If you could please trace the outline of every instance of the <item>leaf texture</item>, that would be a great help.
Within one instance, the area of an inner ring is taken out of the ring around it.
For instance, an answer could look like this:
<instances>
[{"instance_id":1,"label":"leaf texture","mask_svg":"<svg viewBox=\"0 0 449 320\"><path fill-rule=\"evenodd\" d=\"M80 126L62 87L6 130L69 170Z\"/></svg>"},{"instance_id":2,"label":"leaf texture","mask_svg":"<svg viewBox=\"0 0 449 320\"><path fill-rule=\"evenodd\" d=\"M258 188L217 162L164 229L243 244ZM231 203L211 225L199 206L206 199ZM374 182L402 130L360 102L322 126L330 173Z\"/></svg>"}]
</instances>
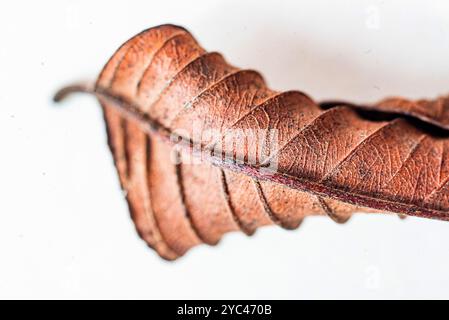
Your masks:
<instances>
[{"instance_id":1,"label":"leaf texture","mask_svg":"<svg viewBox=\"0 0 449 320\"><path fill-rule=\"evenodd\" d=\"M239 69L228 64L219 53L205 51L185 29L171 25L162 25L142 32L122 45L105 66L92 92L98 96L103 107L110 146L133 220L140 236L165 259L176 259L198 244L216 245L224 233L240 230L251 236L259 226L274 224L290 229L297 228L307 215L327 215L337 222L345 222L354 211L373 212L387 212L445 220L449 220L449 141L445 130L449 128L449 99L443 97L433 101L411 101L393 97L371 106L355 106L344 103L322 106L300 91L277 92L268 88L262 76L256 71ZM187 141L187 146L181 147L167 141L174 134ZM390 114L379 120L370 112ZM276 132L276 140L262 139L272 133ZM269 166L272 162L276 163L275 170Z\"/></svg>"}]
</instances>

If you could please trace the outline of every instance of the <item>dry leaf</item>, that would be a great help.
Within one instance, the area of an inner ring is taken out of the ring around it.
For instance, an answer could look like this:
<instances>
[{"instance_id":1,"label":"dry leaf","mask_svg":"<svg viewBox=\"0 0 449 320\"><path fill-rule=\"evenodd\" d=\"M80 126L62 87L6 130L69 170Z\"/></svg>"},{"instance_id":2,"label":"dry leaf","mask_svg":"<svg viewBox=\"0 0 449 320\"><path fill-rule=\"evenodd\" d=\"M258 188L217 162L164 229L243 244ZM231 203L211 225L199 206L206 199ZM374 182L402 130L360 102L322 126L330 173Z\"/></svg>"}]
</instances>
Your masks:
<instances>
[{"instance_id":1,"label":"dry leaf","mask_svg":"<svg viewBox=\"0 0 449 320\"><path fill-rule=\"evenodd\" d=\"M299 91L277 92L267 88L261 75L255 71L239 69L228 64L219 53L207 53L185 29L171 25L163 25L142 32L125 43L107 63L93 88L78 86L64 88L56 96L55 101L74 91L90 92L98 97L103 107L110 146L135 225L141 237L165 259L174 259L183 255L192 247L201 243L216 244L225 232L240 230L250 235L260 226L274 224L290 229L297 228L306 215L327 215L338 222L345 222L354 211L373 212L385 211L399 214L449 220L449 139L449 98L441 98L435 101L410 101L399 98L387 99L373 106L357 106L346 103L324 103L320 105Z\"/></svg>"}]
</instances>

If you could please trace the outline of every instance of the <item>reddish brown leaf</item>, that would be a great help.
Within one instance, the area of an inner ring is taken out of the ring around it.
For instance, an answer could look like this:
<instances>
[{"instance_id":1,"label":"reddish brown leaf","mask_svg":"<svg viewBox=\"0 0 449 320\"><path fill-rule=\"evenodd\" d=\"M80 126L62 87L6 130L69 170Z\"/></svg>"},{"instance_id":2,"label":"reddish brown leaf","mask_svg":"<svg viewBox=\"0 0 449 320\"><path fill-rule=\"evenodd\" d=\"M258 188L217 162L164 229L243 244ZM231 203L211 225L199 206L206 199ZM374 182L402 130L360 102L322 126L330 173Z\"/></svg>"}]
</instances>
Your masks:
<instances>
[{"instance_id":1,"label":"reddish brown leaf","mask_svg":"<svg viewBox=\"0 0 449 320\"><path fill-rule=\"evenodd\" d=\"M101 73L94 88L68 87L58 93L56 101L72 91L85 91L97 95L103 107L109 141L122 186L125 191L131 214L140 236L164 258L175 259L199 243L216 244L225 232L240 230L250 235L260 226L274 224L290 229L297 228L306 215L327 215L337 222L345 222L354 211L373 212L383 211L444 220L449 220L449 139L446 131L449 127L449 98L440 98L435 101L410 101L398 98L385 100L373 106L356 106L343 103L318 105L301 91L277 92L267 88L261 75L255 71L239 69L229 65L219 53L207 53L185 29L170 25L164 25L146 30L128 41L114 54ZM190 162L199 159L199 164Z\"/></svg>"}]
</instances>

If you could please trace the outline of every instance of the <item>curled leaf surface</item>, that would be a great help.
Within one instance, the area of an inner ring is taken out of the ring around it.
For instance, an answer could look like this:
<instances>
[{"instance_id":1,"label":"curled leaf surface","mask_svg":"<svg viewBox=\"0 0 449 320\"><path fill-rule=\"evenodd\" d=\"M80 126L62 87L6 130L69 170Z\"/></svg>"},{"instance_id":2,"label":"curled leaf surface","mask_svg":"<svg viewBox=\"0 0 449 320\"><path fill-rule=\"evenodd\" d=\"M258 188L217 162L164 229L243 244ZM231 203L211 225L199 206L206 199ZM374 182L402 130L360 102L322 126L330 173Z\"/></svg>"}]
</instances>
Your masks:
<instances>
[{"instance_id":1,"label":"curled leaf surface","mask_svg":"<svg viewBox=\"0 0 449 320\"><path fill-rule=\"evenodd\" d=\"M442 97L434 101L410 101L399 98L386 99L375 105L359 107L344 103L329 105L325 108L300 91L277 92L268 88L262 76L256 71L239 69L227 63L220 53L205 51L185 29L170 24L145 30L122 45L105 66L92 92L98 96L103 107L109 141L122 187L125 191L131 214L140 236L164 258L173 259L183 255L192 247L202 243L216 244L224 233L239 230L250 235L260 226L275 224L293 230L308 215L327 215L337 222L345 222L353 212L389 212L445 220L449 220L449 140L445 130L449 129L449 98ZM391 117L373 117L369 112L388 113ZM417 118L424 126L414 123Z\"/></svg>"}]
</instances>

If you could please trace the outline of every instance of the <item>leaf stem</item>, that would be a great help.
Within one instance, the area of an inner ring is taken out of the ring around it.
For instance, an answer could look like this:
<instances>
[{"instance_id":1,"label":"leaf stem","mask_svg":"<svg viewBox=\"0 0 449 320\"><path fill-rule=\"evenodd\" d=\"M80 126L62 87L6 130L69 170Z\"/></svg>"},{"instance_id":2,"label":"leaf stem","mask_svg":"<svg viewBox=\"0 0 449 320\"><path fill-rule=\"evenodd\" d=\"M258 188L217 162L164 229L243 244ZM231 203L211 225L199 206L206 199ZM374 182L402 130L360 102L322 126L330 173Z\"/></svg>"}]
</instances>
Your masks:
<instances>
[{"instance_id":1,"label":"leaf stem","mask_svg":"<svg viewBox=\"0 0 449 320\"><path fill-rule=\"evenodd\" d=\"M380 199L376 197L354 193L339 189L334 186L324 184L302 177L298 177L292 176L286 173L274 171L268 168L262 171L259 166L249 163L242 164L238 163L224 152L220 155L216 155L214 150L190 139L176 134L142 111L138 104L131 102L109 90L87 84L75 84L64 87L56 93L53 99L56 102L60 102L73 93L85 93L94 95L100 100L104 102L110 102L103 105L108 108L112 108L120 113L126 118L139 124L146 133L152 133L158 135L162 138L181 147L192 154L208 160L214 165L237 172L241 172L257 179L271 181L295 189L313 194L320 197L328 197L354 205L367 207L379 210L420 217L444 220L449 221L449 212L442 210L419 206L414 204L396 202L388 199Z\"/></svg>"}]
</instances>

